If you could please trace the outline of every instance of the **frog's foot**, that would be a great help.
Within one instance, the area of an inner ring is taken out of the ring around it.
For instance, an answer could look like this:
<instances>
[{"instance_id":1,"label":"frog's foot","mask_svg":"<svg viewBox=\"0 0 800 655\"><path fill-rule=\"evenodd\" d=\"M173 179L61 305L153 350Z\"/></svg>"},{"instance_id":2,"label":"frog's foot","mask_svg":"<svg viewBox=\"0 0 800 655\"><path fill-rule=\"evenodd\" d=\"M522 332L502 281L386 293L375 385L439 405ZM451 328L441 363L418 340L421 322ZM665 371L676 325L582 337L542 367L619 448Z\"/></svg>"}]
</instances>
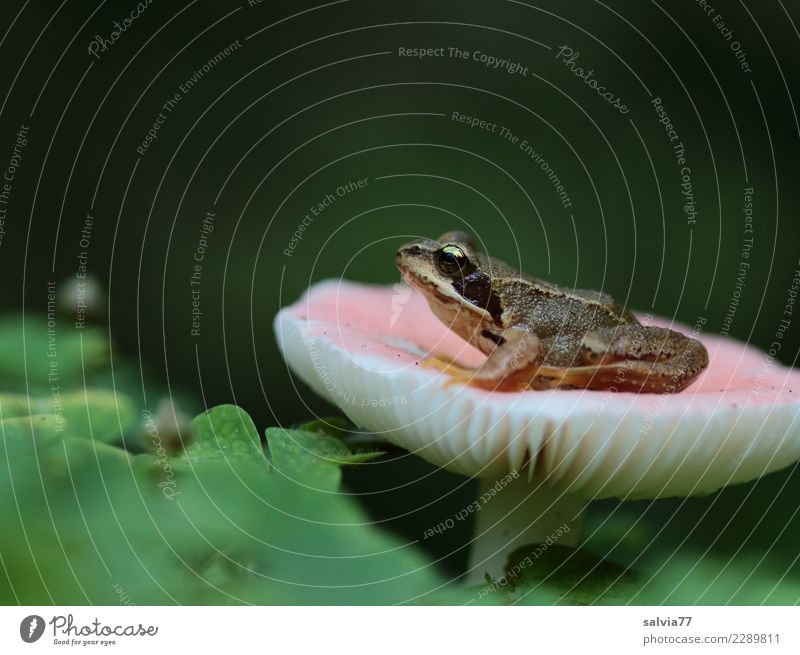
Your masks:
<instances>
[{"instance_id":1,"label":"frog's foot","mask_svg":"<svg viewBox=\"0 0 800 655\"><path fill-rule=\"evenodd\" d=\"M444 384L445 388L457 385L470 385L477 369L468 368L436 358L423 361L423 366L427 368L435 368L446 374L447 378Z\"/></svg>"},{"instance_id":2,"label":"frog's foot","mask_svg":"<svg viewBox=\"0 0 800 655\"><path fill-rule=\"evenodd\" d=\"M434 368L443 372L447 372L451 369L461 369L465 368L458 363L457 360L437 355L424 358L421 363L422 368Z\"/></svg>"},{"instance_id":3,"label":"frog's foot","mask_svg":"<svg viewBox=\"0 0 800 655\"><path fill-rule=\"evenodd\" d=\"M462 366L455 360L436 356L424 359L421 363L422 368L433 368L447 374L449 377L445 383L445 387L457 384L469 384L471 378L477 370Z\"/></svg>"},{"instance_id":4,"label":"frog's foot","mask_svg":"<svg viewBox=\"0 0 800 655\"><path fill-rule=\"evenodd\" d=\"M573 384L577 381L586 388L611 388L664 393L681 391L708 365L708 355L706 349L699 341L665 328L637 325L621 325L616 327L588 332L583 339L580 353L582 366L571 368L566 376Z\"/></svg>"}]
</instances>

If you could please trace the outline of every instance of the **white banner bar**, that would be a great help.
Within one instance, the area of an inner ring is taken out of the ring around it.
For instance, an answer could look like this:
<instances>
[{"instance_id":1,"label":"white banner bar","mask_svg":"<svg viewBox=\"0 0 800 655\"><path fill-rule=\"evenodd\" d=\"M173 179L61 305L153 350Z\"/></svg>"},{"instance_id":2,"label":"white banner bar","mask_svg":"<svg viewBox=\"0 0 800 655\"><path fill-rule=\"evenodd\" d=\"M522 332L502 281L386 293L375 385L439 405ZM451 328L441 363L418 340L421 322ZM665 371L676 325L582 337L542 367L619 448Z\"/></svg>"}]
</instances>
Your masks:
<instances>
[{"instance_id":1,"label":"white banner bar","mask_svg":"<svg viewBox=\"0 0 800 655\"><path fill-rule=\"evenodd\" d=\"M130 607L0 607L0 653L87 652L97 650L118 653L177 653L191 648L228 653L264 652L333 654L435 652L457 651L494 653L510 648L517 652L611 653L615 655L652 652L743 653L800 653L800 609L793 607L320 607Z\"/></svg>"}]
</instances>

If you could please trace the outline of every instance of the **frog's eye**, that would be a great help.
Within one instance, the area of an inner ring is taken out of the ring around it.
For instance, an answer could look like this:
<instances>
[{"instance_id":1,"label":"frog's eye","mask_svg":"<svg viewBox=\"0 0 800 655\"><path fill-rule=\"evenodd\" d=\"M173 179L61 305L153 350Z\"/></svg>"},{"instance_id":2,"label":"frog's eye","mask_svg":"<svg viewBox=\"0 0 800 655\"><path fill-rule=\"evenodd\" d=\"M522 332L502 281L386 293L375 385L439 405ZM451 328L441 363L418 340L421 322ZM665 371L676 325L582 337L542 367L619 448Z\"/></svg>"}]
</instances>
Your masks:
<instances>
[{"instance_id":1,"label":"frog's eye","mask_svg":"<svg viewBox=\"0 0 800 655\"><path fill-rule=\"evenodd\" d=\"M454 275L462 271L468 261L466 256L462 249L456 246L448 245L440 249L436 254L435 261L436 265L440 272L446 275Z\"/></svg>"}]
</instances>

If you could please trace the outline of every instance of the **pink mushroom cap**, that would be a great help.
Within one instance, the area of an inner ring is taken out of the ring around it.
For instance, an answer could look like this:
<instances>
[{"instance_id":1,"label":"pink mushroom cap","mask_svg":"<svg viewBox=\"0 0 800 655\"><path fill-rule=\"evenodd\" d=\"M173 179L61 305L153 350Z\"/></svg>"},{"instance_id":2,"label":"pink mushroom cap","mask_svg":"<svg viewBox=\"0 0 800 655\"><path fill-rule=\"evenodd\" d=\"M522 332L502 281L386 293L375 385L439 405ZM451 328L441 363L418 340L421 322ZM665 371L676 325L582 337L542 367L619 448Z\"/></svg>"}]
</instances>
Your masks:
<instances>
[{"instance_id":1,"label":"pink mushroom cap","mask_svg":"<svg viewBox=\"0 0 800 655\"><path fill-rule=\"evenodd\" d=\"M354 424L377 434L441 467L471 476L492 479L516 470L553 488L591 498L650 498L708 493L732 483L748 481L800 460L800 371L782 365L763 351L726 337L695 334L707 348L711 364L689 388L678 394L640 394L614 391L560 390L513 392L487 391L449 382L448 374L422 364L429 356L452 357L465 366L478 367L486 357L457 336L434 316L422 295L401 284L386 288L330 279L312 286L300 300L284 309L274 318L278 345L289 367L316 392L339 407ZM692 329L663 319L642 321L690 334Z\"/></svg>"}]
</instances>

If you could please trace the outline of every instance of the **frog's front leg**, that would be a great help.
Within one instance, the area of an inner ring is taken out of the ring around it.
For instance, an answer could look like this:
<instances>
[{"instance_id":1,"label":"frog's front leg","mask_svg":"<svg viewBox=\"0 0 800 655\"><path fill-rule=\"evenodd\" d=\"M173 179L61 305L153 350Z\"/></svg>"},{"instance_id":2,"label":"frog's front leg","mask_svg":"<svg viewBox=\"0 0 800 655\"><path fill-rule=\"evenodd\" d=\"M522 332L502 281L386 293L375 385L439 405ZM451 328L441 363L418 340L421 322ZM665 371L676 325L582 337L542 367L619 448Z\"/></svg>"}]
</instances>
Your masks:
<instances>
[{"instance_id":1,"label":"frog's front leg","mask_svg":"<svg viewBox=\"0 0 800 655\"><path fill-rule=\"evenodd\" d=\"M708 355L704 346L698 341L666 328L637 325L620 325L615 327L588 331L581 343L581 366L569 371L570 383L589 388L614 388L621 390L667 393L678 392L690 384L708 364ZM576 378L583 378L581 383Z\"/></svg>"},{"instance_id":2,"label":"frog's front leg","mask_svg":"<svg viewBox=\"0 0 800 655\"><path fill-rule=\"evenodd\" d=\"M496 344L483 364L477 370L450 365L442 366L440 360L427 360L426 365L440 368L451 376L450 383L461 383L489 390L516 390L525 387L535 374L541 362L542 354L541 342L536 335L523 328L511 327L498 333L482 332L480 337Z\"/></svg>"}]
</instances>

